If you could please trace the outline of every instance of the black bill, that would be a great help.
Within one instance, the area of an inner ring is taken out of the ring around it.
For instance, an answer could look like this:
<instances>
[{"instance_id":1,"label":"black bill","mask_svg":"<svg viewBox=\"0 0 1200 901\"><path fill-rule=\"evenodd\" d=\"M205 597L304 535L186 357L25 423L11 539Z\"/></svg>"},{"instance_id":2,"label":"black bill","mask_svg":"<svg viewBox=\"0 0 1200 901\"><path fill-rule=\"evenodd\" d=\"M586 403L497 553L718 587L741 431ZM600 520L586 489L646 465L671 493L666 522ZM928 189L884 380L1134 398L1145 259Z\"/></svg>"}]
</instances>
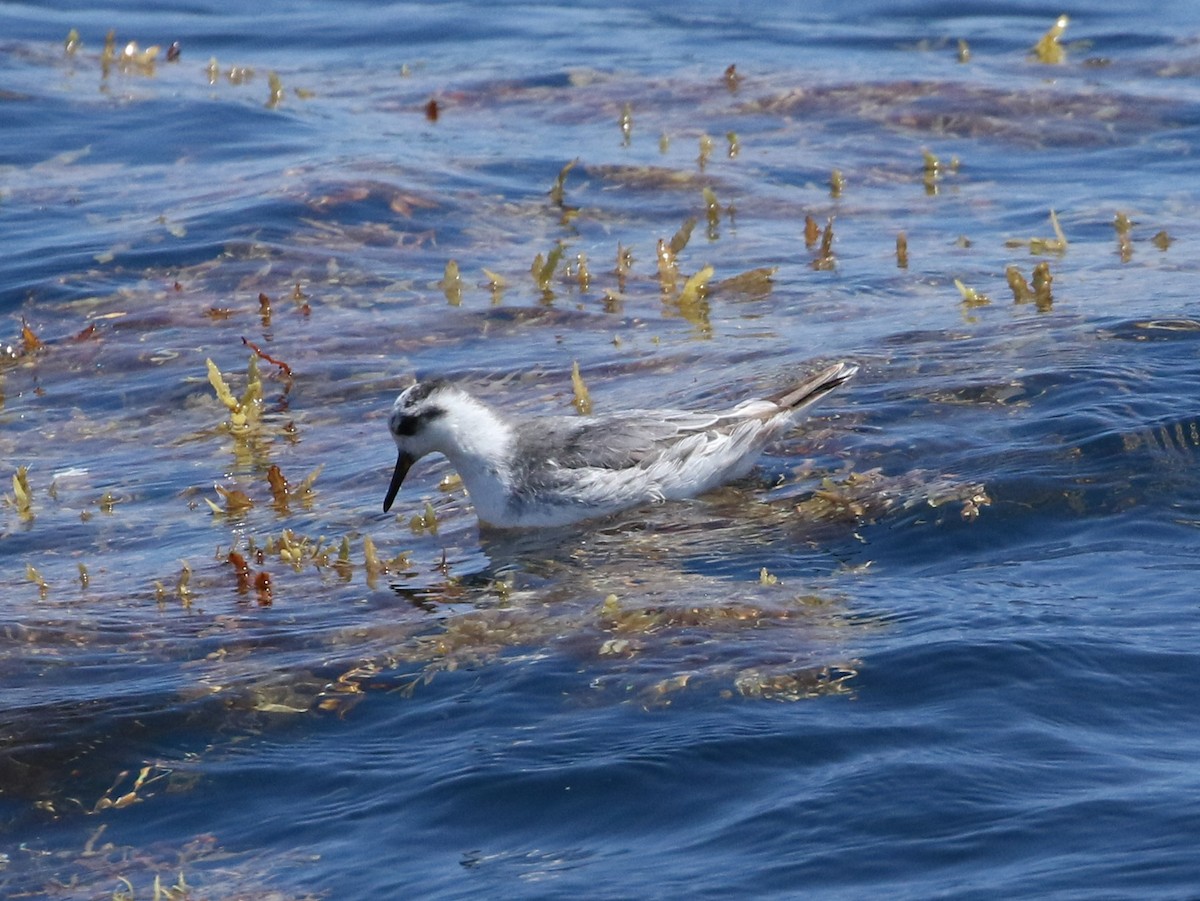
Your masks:
<instances>
[{"instance_id":1,"label":"black bill","mask_svg":"<svg viewBox=\"0 0 1200 901\"><path fill-rule=\"evenodd\" d=\"M415 458L406 452L400 451L393 475L383 503L384 513L389 511L400 488L409 470L415 462Z\"/></svg>"}]
</instances>

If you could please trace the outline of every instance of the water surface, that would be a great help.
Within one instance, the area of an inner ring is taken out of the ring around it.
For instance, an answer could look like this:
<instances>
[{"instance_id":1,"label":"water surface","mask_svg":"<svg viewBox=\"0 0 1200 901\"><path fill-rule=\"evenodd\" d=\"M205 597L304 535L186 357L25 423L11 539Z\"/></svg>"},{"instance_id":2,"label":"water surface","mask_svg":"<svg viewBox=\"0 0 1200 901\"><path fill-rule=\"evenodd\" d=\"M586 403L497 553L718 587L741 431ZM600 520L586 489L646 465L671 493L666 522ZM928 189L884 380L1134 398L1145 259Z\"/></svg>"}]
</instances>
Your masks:
<instances>
[{"instance_id":1,"label":"water surface","mask_svg":"<svg viewBox=\"0 0 1200 901\"><path fill-rule=\"evenodd\" d=\"M155 882L188 897L1183 897L1197 885L1197 715L1186 688L1195 669L1198 392L1195 228L1200 21L1188 3L1159 4L1153 17L1102 1L1072 10L1059 65L1028 57L1059 10L881 2L763 12L747 4L699 4L682 13L626 5L286 4L249 16L209 6L0 6L0 451L5 499L0 508L0 831L0 884L9 897L153 897ZM483 535L444 463L424 460L388 516L379 510L394 454L385 424L392 397L417 374L442 373L519 412L570 412L576 362L598 407L730 405L837 358L863 368L745 482L697 500L654 507L551 535ZM260 384L262 412L238 435L208 375L211 359L235 396ZM655 249L695 219L673 286L659 275ZM117 47L163 45L153 65L101 60L110 27ZM1006 268L1031 281L1042 263L1054 280L1038 299L1015 299ZM682 282L708 265L715 271L700 302L680 302ZM562 252L540 285L530 266Z\"/></svg>"}]
</instances>

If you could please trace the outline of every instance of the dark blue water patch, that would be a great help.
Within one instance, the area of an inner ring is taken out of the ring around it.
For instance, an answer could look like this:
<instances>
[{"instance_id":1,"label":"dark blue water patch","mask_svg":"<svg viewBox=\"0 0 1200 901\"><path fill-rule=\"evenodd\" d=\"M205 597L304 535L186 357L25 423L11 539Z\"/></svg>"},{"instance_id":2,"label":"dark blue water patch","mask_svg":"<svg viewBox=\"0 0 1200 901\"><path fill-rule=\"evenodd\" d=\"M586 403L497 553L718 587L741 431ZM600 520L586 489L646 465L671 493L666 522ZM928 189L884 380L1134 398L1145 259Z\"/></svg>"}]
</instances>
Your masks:
<instances>
[{"instance_id":1,"label":"dark blue water patch","mask_svg":"<svg viewBox=\"0 0 1200 901\"><path fill-rule=\"evenodd\" d=\"M23 305L28 303L35 309L40 301L47 300L52 303L60 300L83 299L92 295L85 287L70 291L53 281L64 262L74 269L83 269L95 261L87 250L59 248L48 249L26 256L7 257L0 264L0 280L4 287L0 289L0 313L9 314L17 313ZM43 322L35 326L35 333L39 325L44 328ZM40 264L31 267L30 262Z\"/></svg>"},{"instance_id":2,"label":"dark blue water patch","mask_svg":"<svg viewBox=\"0 0 1200 901\"><path fill-rule=\"evenodd\" d=\"M376 788L365 792L338 775L338 768L320 763L334 747L322 738L309 772L267 769L263 774L281 797L291 794L290 780L302 777L329 820L304 817L288 841L304 841L308 834L332 827L351 836L363 829L380 832L383 844L393 849L394 867L372 873L350 893L392 889L399 885L462 891L513 880L547 862L543 855L555 849L584 865L600 863L607 880L623 881L603 861L638 847L659 847L655 834L663 824L691 822L729 792L728 780L689 781L686 774L696 759L664 721L659 739L646 748L635 720L628 713L546 716L518 701L502 724L486 715L487 705L498 701L493 692L474 693L407 712L408 727L388 716L358 734L363 757L358 776ZM256 829L238 840L253 844L266 838ZM245 776L244 766L229 768L228 780ZM733 778L738 785L753 781L753 772ZM352 855L338 860L337 869L351 865ZM722 729L737 728L725 721L711 724ZM410 844L413 835L423 836L418 846ZM397 746L397 727L406 738ZM397 754L413 763L398 763Z\"/></svg>"},{"instance_id":3,"label":"dark blue water patch","mask_svg":"<svg viewBox=\"0 0 1200 901\"><path fill-rule=\"evenodd\" d=\"M948 882L967 888L1002 878L1006 864L1020 860L1027 869L1104 838L1105 829L1147 814L1115 787L1111 802L1100 801L1117 769L1102 746L1080 757L1079 738L1056 718L1062 667L1095 667L1101 657L1062 654L1063 647L943 642L902 656L876 655L865 693L855 704L833 700L796 708L737 708L688 714L686 731L675 714L631 710L545 712L555 680L518 678L497 693L468 672L436 683L423 703L363 707L347 724L331 719L307 740L308 763L273 766L280 754L294 762L294 747L274 742L210 767L204 796L211 802L253 778L263 799L287 799L303 781L309 813L284 816L289 826L268 836L249 810L233 837L235 845L307 845L332 829L349 840L332 852L334 873L353 866L355 838L369 832L392 851L392 867L366 870L347 898L404 885L453 894L503 886L516 897L541 897L545 887L520 880L555 860L555 892L577 879L601 881L616 897L643 883L633 870L655 858L657 887L700 886L714 898L740 889L760 893L804 886L834 892L912 883L911 897ZM996 725L1007 709L987 702L1014 683L1055 717L1032 729L1018 717L997 744ZM1142 659L1123 665L1166 692L1184 664ZM353 776L337 763L347 748L347 727L359 752ZM1161 849L1179 849L1179 838L1147 823ZM1071 817L1092 803L1105 828ZM846 868L844 856L857 848L862 864ZM902 713L906 705L923 714L924 726ZM964 693L980 701L955 714ZM1113 866L1130 854L1113 844ZM502 721L489 714L498 704L506 711Z\"/></svg>"},{"instance_id":4,"label":"dark blue water patch","mask_svg":"<svg viewBox=\"0 0 1200 901\"><path fill-rule=\"evenodd\" d=\"M166 535L152 522L141 521L132 523L99 510L107 491L115 504L146 501L175 502L181 509L186 507L178 489L178 482L149 484L138 479L138 466L117 472L106 465L93 474L98 484L85 491L60 490L61 501L39 503L34 521L29 528L14 530L6 535L6 551L16 560L42 559L43 574L61 587L68 578L78 584L78 563L96 570L103 567L105 550L118 548L136 558L168 561L173 569L176 562L170 555L174 549L187 547L183 534ZM78 560L52 559L57 542L69 542L80 550ZM137 582L129 586L131 593L140 594L152 590L152 582ZM33 463L30 477L41 480L46 477ZM95 577L111 585L112 577ZM47 531L53 531L53 540L47 540ZM89 517L85 523L80 516ZM143 471L152 467L143 465Z\"/></svg>"},{"instance_id":5,"label":"dark blue water patch","mask_svg":"<svg viewBox=\"0 0 1200 901\"><path fill-rule=\"evenodd\" d=\"M499 683L477 671L439 678L419 701L375 701L346 720L331 717L204 766L204 792L143 808L141 817L114 817L112 838L137 844L166 824L204 823L214 802L241 814L226 825L222 840L237 848L324 846L326 863L315 880L340 884L351 869L360 873L344 896L363 897L402 885L451 895L490 888L521 897L552 895L577 880L602 882L615 898L645 884L638 870L656 859L655 887L703 886L714 897L740 890L783 893L800 885L833 893L913 883L912 896L949 881L966 888L1004 877L1002 868L1014 860L1037 869L1072 845L1108 841L1073 818L1105 772L1105 753L1092 749L1088 764L1063 774L1065 761L1078 759L1077 736L1059 729L1057 717L1031 732L1016 717L999 746L992 743L1011 699L985 703L1010 684L1053 716L1062 672L1111 665L1146 676L1148 686L1167 692L1187 662L1152 658L1108 661L1100 645L1078 654L1057 644L965 644L956 638L913 648L904 654L875 653L866 692L855 703L832 701L793 708L724 707L707 712L647 714L630 708L583 712L555 703L557 678L549 671L513 672ZM1108 827L1147 813L1119 800L1098 818ZM370 848L389 847L391 867L362 866L361 841L370 833ZM554 889L522 879L550 867ZM1179 847L1158 828L1147 827L1162 849ZM1023 811L1048 807L1059 814L1030 819ZM252 801L242 789L250 777L258 788ZM864 856L861 866L844 865L849 853ZM355 747L353 771L344 766L349 747ZM297 762L297 743L308 752Z\"/></svg>"},{"instance_id":6,"label":"dark blue water patch","mask_svg":"<svg viewBox=\"0 0 1200 901\"><path fill-rule=\"evenodd\" d=\"M1176 139L1188 140L1189 128L1174 134L1168 126L1119 145L1086 149L1049 147L1011 156L983 152L977 141L938 142L939 153L956 153L963 162L954 184L962 183L967 204L979 193L998 183L1004 185L1014 203L1003 209L988 210L986 220L989 226L999 227L1015 241L1026 243L1030 237L1054 238L1048 210L1055 209L1068 241L1075 246L1117 246L1112 217L1122 208L1139 208L1144 201L1145 171L1149 169L1167 174L1186 165L1187 153L1181 154ZM1041 193L1022 177L1034 165L1056 179L1051 196ZM1027 244L1018 249L1007 248L1010 261L1024 265ZM979 211L967 207L968 228L977 229L980 223ZM1056 273L1068 269L1070 261L1047 260ZM1138 237L1150 238L1153 230Z\"/></svg>"},{"instance_id":7,"label":"dark blue water patch","mask_svg":"<svg viewBox=\"0 0 1200 901\"><path fill-rule=\"evenodd\" d=\"M528 92L535 92L546 90L568 92L574 85L571 73L567 71L547 70L533 73L520 73L518 77L507 79L490 79L463 83L460 88L465 91L496 96L512 95L518 97Z\"/></svg>"},{"instance_id":8,"label":"dark blue water patch","mask_svg":"<svg viewBox=\"0 0 1200 901\"><path fill-rule=\"evenodd\" d=\"M231 171L242 174L246 157L268 159L281 152L296 152L308 145L304 127L293 111L267 109L246 95L218 100L156 90L134 99L100 95L88 91L40 97L28 104L14 103L2 129L16 139L36 131L40 139L34 144L26 140L11 140L4 162L15 166L46 165L48 174L79 192L88 189L93 167L114 163L132 167L124 182L104 184L111 194L124 187L131 192L137 185L130 182L159 166L172 166L185 159L191 166L211 160L238 163ZM55 166L55 155L80 152L78 157ZM36 181L20 190L36 190ZM169 173L154 171L159 178Z\"/></svg>"},{"instance_id":9,"label":"dark blue water patch","mask_svg":"<svg viewBox=\"0 0 1200 901\"><path fill-rule=\"evenodd\" d=\"M992 478L982 486L990 503L980 505L977 517L964 517L960 502L934 508L919 503L913 507L881 515L856 529L864 544L832 542L829 550L859 564L870 561L884 572L907 572L914 567L923 575L965 572L977 567L1009 563L1015 567L1039 560L1056 561L1082 552L1089 542L1127 544L1146 534L1161 536L1163 553L1169 558L1190 539L1185 527L1175 522L1182 517L1194 522L1199 504L1195 483L1185 483L1179 500L1180 489L1160 485L1151 479L1109 477L1098 485L1087 477L1071 479L1068 471L1059 476Z\"/></svg>"},{"instance_id":10,"label":"dark blue water patch","mask_svg":"<svg viewBox=\"0 0 1200 901\"><path fill-rule=\"evenodd\" d=\"M308 147L311 138L297 116L288 109L269 109L244 94L235 99L214 101L161 96L130 104L116 104L108 108L90 108L76 125L84 128L96 162L117 161L140 167L175 164L182 158L191 164L226 161L238 163L247 158L268 159L282 153L300 153ZM86 111L76 109L76 117Z\"/></svg>"},{"instance_id":11,"label":"dark blue water patch","mask_svg":"<svg viewBox=\"0 0 1200 901\"><path fill-rule=\"evenodd\" d=\"M404 6L383 8L363 3L359 14L343 21L332 22L325 12L303 2L246 17L234 14L219 5L196 3L184 8L174 4L170 9L149 9L143 4L108 4L102 10L90 5L60 7L33 20L18 16L6 17L6 35L19 40L52 42L57 50L72 26L79 31L84 44L80 55L99 53L108 29L116 30L120 44L135 38L143 47L180 41L182 52L180 65L202 67L213 54L222 57L237 53L256 60L306 50L310 55L343 48L348 44L375 49L409 47L456 39L455 18L446 19L430 8L417 15ZM160 54L159 66L168 65Z\"/></svg>"},{"instance_id":12,"label":"dark blue water patch","mask_svg":"<svg viewBox=\"0 0 1200 901\"><path fill-rule=\"evenodd\" d=\"M1050 24L1053 16L1020 7L941 10L923 3L908 10L889 4L855 9L851 17L833 3L806 10L802 21L764 17L760 9L738 11L739 6L700 10L689 17L647 15L644 9L628 5L600 8L575 7L568 17L538 6L518 6L502 14L466 15L456 7L414 9L410 5L369 10L332 25L324 14L301 2L262 16L230 18L225 10L198 3L185 10L147 11L143 7L59 10L53 18L60 23L52 38L59 42L73 24L98 48L104 29L115 25L123 36L134 33L145 43L181 39L188 54L264 53L263 35L273 35L270 50L324 52L354 46L382 59L383 51L407 48L416 58L436 57L450 48L480 44L505 57L520 60L518 49L536 44L554 58L569 61L568 47L578 53L612 58L648 30L659 36L659 48L675 58L699 58L698 46L717 44L730 56L743 55L756 61L780 55L779 48L816 45L817 51L875 48L886 52L901 42L943 35L938 19L948 18L957 24L957 36L978 39L978 33L1003 35L1002 50L1021 52ZM1095 22L1116 16L1091 3L1088 9L1073 11L1075 23L1067 36L1096 38ZM14 37L47 38L45 27L18 17L9 23ZM1161 16L1162 41L1169 35L1171 22L1188 17L1178 11ZM631 65L640 58L631 52L626 63Z\"/></svg>"},{"instance_id":13,"label":"dark blue water patch","mask_svg":"<svg viewBox=\"0 0 1200 901\"><path fill-rule=\"evenodd\" d=\"M5 796L29 806L39 799L51 800L72 818L86 813L111 785L115 775L126 770L134 761L201 752L205 746L203 734L194 734L186 742L176 725L197 715L197 708L181 703L165 691L176 683L163 679L163 675L132 682L127 668L117 677L111 667L89 667L84 663L75 663L75 675L114 680L122 687L103 703L83 696L73 699L33 701L16 713L9 713L5 739L0 749L0 782ZM24 827L39 816L26 806ZM88 800L82 807L70 802L71 798ZM169 746L163 742L166 735L171 734ZM49 691L53 691L53 682L46 682Z\"/></svg>"},{"instance_id":14,"label":"dark blue water patch","mask_svg":"<svg viewBox=\"0 0 1200 901\"><path fill-rule=\"evenodd\" d=\"M921 883L914 894L953 880L966 885L989 878L988 868L978 869L981 858L996 866L1017 857L1029 861L1059 853L1060 843L1043 841L1049 833L1084 846L1103 837L1119 853L1111 820L1131 822L1139 815L1134 792L1126 794L1127 764L1107 731L1120 719L1090 723L1099 730L1090 740L1079 735L1078 724L1061 722L1062 710L1095 711L1097 694L1106 695L1090 667L1120 665L1099 647L1090 659L1077 657L1067 648L992 644L972 647L951 639L939 645L912 644L892 668L893 654L870 654L857 702L837 734L853 748L833 760L819 752L790 779L778 802L752 809L698 845L709 854L735 843L750 850L752 881L781 890L791 885L840 887ZM1068 807L1110 793L1114 796L1104 828L1065 817L1048 833L1023 813L1040 808L1034 797L1053 807ZM1134 658L1124 666L1132 681L1117 681L1121 691L1144 676L1158 688L1142 701L1157 704L1169 689L1141 668L1150 661ZM1032 729L1027 714L1005 710L1014 697L1015 693L1045 707L1051 719ZM793 752L800 761L829 741L830 726L796 737ZM769 761L759 746L753 757L771 773L788 772L784 760ZM1077 699L1062 696L1078 679L1063 678L1079 666L1086 683ZM858 866L845 868L842 857L856 847L863 855ZM907 702L915 707L920 717L894 716ZM902 809L890 803L901 789L910 800ZM1179 846L1161 827L1157 837ZM1167 674L1187 664L1177 657ZM971 759L968 767L953 762Z\"/></svg>"},{"instance_id":15,"label":"dark blue water patch","mask_svg":"<svg viewBox=\"0 0 1200 901\"><path fill-rule=\"evenodd\" d=\"M878 563L871 568L876 577L858 584L858 596L867 611L883 610L885 621L899 624L904 643L919 645L951 635L981 634L997 642L1043 640L1069 635L1063 641L1089 640L1089 648L1107 640L1119 651L1149 649L1165 658L1190 653L1186 643L1176 637L1182 624L1192 617L1187 601L1194 572L1181 529L1155 525L1139 529L1120 521L1075 531L1063 537L1019 535L1007 545L994 544L968 557L949 557L945 565L920 567L895 552L890 558L866 553ZM921 577L922 592L909 596L902 588L917 575ZM1124 691L1114 690L1112 711L1122 710ZM918 546L913 553L928 553L928 549ZM868 662L875 656L864 649Z\"/></svg>"},{"instance_id":16,"label":"dark blue water patch","mask_svg":"<svg viewBox=\"0 0 1200 901\"><path fill-rule=\"evenodd\" d=\"M858 699L870 707L877 704L898 722L912 722L902 711L910 704L939 710L952 700L965 734L997 719L1021 730L1042 720L1041 728L1064 739L1082 742L1075 729L1116 730L1129 714L1126 704L1145 711L1144 729L1154 723L1157 733L1176 732L1181 739L1191 730L1176 717L1196 718L1172 686L1179 674L1191 665L1186 651L1140 647L1136 639L1122 642L1097 625L1075 634L1049 623L1039 627L1014 621L989 636L970 632L956 634L935 625L929 634L884 637L881 648L871 649L857 684ZM1136 743L1152 741L1135 729L1124 740ZM978 695L979 703L960 704L965 695ZM1121 699L1120 706L1102 703L1103 699Z\"/></svg>"},{"instance_id":17,"label":"dark blue water patch","mask_svg":"<svg viewBox=\"0 0 1200 901\"><path fill-rule=\"evenodd\" d=\"M997 763L1007 758L1011 771L998 780L992 801L1009 808L1008 820L1031 819L1021 811L1040 809L1027 795L1046 796L1048 806L1074 808L1093 797L1110 812L1104 819L1130 820L1137 816L1139 791L1129 789L1130 780L1144 784L1155 781L1154 766L1142 761L1152 748L1184 741L1191 728L1162 713L1164 703L1188 720L1195 719L1169 685L1188 664L1186 655L1116 651L1111 644L1040 645L1020 642L970 648L952 642L941 647L911 646L895 671L898 681L888 692L899 700L906 697L934 712L965 690L981 696L975 708L979 724L963 723L956 740L972 732L991 734L988 750ZM873 690L888 690L886 675L892 655L875 655L863 678L860 699L873 704ZM1111 830L1067 814L1055 824L1058 836L1092 835L1081 847L1096 839L1111 840ZM1132 733L1123 733L1127 703L1154 713ZM1022 827L1026 854L1034 852L1032 839L1042 827ZM996 724L1014 723L1008 742L997 736ZM988 775L986 757L980 755L977 775ZM1026 709L1005 713L1005 706L1017 702ZM1020 685L1019 693L1005 692L1005 685ZM965 798L961 788L952 791L958 799ZM1108 702L1119 697L1119 709ZM1009 794L1019 782L1017 795Z\"/></svg>"},{"instance_id":18,"label":"dark blue water patch","mask_svg":"<svg viewBox=\"0 0 1200 901\"><path fill-rule=\"evenodd\" d=\"M58 648L58 655L20 654L20 644L7 641L3 664L11 688L0 716L7 724L0 746L0 795L27 801L51 797L66 819L87 813L63 800L102 797L112 780L136 761L159 761L165 770L187 765L187 759L227 740L234 746L247 735L267 731L285 741L309 720L303 714L315 693L346 670L347 665L330 666L327 657L315 658L311 646L321 643L327 626L317 617L309 620L311 628L296 628L296 616L231 605L211 615L200 610L213 600L198 599L196 610L181 615L130 601L124 613L114 613L112 604L89 604L86 598L58 608L60 614L19 632L18 639L36 638L44 649ZM242 662L225 670L217 664L228 653ZM226 628L237 621L236 633Z\"/></svg>"},{"instance_id":19,"label":"dark blue water patch","mask_svg":"<svg viewBox=\"0 0 1200 901\"><path fill-rule=\"evenodd\" d=\"M855 399L872 406L871 430L861 430L851 454L863 469L881 465L885 474L898 477L908 469L927 470L930 458L938 459L938 469L927 476L935 486L946 477L981 485L991 500L976 521L953 525L954 514L914 508L882 516L867 534L889 545L893 533L913 542L913 552L942 532L915 527L926 521L943 522L944 538L968 543L958 551L983 548L990 542L1005 548L1010 538L1079 528L1082 518L1111 515L1139 508L1144 519L1154 520L1194 506L1200 492L1190 464L1200 444L1200 430L1188 411L1194 360L1175 362L1143 346L1132 352L1095 343L1090 353L1049 368L1016 371L1008 378L989 379L988 369L961 378L947 374L942 386L926 391L930 404L914 401L911 386L895 378L888 385L855 384ZM924 385L930 387L936 366L926 359ZM919 497L920 478L905 484Z\"/></svg>"},{"instance_id":20,"label":"dark blue water patch","mask_svg":"<svg viewBox=\"0 0 1200 901\"><path fill-rule=\"evenodd\" d=\"M68 99L57 95L27 95L6 102L3 107L4 115L0 123L0 134L7 138L0 153L0 164L11 166L27 166L51 159L59 154L82 150L90 136L89 130L81 130L76 105ZM34 133L40 137L37 143L20 139Z\"/></svg>"}]
</instances>

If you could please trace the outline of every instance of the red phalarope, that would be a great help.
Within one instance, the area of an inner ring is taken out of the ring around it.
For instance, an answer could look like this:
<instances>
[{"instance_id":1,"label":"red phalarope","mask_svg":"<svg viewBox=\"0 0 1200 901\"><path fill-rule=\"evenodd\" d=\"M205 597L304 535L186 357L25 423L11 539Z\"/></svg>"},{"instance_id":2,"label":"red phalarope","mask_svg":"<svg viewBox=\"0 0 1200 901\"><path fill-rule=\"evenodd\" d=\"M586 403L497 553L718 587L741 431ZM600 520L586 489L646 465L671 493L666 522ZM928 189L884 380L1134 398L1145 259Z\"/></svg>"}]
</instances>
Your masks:
<instances>
[{"instance_id":1,"label":"red phalarope","mask_svg":"<svg viewBox=\"0 0 1200 901\"><path fill-rule=\"evenodd\" d=\"M791 429L810 405L854 376L858 366L840 361L771 398L748 400L725 412L713 413L666 410L633 410L594 416L506 417L456 386L439 379L419 381L398 395L388 420L399 454L382 509L388 512L411 466L424 455L438 451L447 457L462 479L482 523L501 528L561 526L653 502L693 497L749 473L766 445Z\"/></svg>"}]
</instances>

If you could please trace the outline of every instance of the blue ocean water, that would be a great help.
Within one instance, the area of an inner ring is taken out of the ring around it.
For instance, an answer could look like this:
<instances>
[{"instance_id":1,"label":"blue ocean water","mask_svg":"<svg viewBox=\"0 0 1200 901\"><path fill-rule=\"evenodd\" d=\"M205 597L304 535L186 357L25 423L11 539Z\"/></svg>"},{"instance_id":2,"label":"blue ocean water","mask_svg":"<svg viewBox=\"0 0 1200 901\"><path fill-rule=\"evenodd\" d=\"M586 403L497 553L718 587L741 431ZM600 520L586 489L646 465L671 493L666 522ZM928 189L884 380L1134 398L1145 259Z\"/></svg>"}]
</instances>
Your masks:
<instances>
[{"instance_id":1,"label":"blue ocean water","mask_svg":"<svg viewBox=\"0 0 1200 901\"><path fill-rule=\"evenodd\" d=\"M1151 15L1108 1L1072 8L1058 65L1028 57L1060 9L881 1L762 9L753 4L695 3L685 11L616 4L276 4L264 12L232 13L216 4L0 5L0 686L0 887L8 897L157 897L236 898L1192 897L1198 890L1200 716L1187 688L1196 667L1200 324L1195 297L1200 18L1189 3L1161 3ZM388 517L378 510L393 460L385 412L414 373L443 373L520 412L569 411L576 362L598 407L729 405L831 359L855 359L863 369L744 484L550 535L483 534L444 464L423 461ZM206 368L211 359L238 396L252 379L251 356L262 375L263 421L248 439L231 434ZM683 305L657 275L656 248L692 220L680 275L715 267L709 295ZM1054 279L1041 297L1015 300L1007 269L1032 282L1041 263ZM544 288L529 270L561 246L563 259ZM461 297L445 288L449 259L462 271ZM287 494L267 485L272 463L288 477ZM109 28L118 59L101 59Z\"/></svg>"}]
</instances>

